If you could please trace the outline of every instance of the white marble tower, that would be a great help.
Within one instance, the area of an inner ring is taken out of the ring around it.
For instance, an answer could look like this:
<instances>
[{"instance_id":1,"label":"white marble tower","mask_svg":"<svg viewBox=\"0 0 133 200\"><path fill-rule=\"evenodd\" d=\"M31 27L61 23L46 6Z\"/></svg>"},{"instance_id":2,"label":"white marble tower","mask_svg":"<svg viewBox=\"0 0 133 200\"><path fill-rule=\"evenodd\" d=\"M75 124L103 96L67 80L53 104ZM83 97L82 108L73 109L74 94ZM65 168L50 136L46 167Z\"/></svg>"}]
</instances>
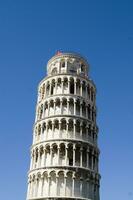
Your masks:
<instances>
[{"instance_id":1,"label":"white marble tower","mask_svg":"<svg viewBox=\"0 0 133 200\"><path fill-rule=\"evenodd\" d=\"M58 52L55 56L50 59L47 65L47 76L40 83L38 89L38 99L36 109L36 117L33 132L33 143L31 149L31 160L30 169L28 175L28 185L27 200L69 200L67 199L76 200L100 200L99 193L100 177L98 170L99 149L97 144L98 134L98 128L96 122L96 106L95 102L96 94L96 88L94 82L89 77L89 67L87 61L80 55L73 53L62 53Z\"/></svg>"}]
</instances>

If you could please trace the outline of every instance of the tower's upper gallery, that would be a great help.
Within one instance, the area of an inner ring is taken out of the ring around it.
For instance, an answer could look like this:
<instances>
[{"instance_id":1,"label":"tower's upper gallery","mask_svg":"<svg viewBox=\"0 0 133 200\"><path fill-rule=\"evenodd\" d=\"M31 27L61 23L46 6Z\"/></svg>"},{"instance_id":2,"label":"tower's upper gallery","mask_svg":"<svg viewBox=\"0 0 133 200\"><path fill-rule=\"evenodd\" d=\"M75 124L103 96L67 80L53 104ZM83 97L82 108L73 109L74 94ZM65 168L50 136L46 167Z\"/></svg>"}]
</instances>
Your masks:
<instances>
[{"instance_id":1,"label":"tower's upper gallery","mask_svg":"<svg viewBox=\"0 0 133 200\"><path fill-rule=\"evenodd\" d=\"M86 59L81 56L81 55L74 53L65 53L59 52L48 61L47 68L48 76L52 76L58 74L68 74L77 75L85 77L88 77L88 71L89 65L86 60Z\"/></svg>"}]
</instances>

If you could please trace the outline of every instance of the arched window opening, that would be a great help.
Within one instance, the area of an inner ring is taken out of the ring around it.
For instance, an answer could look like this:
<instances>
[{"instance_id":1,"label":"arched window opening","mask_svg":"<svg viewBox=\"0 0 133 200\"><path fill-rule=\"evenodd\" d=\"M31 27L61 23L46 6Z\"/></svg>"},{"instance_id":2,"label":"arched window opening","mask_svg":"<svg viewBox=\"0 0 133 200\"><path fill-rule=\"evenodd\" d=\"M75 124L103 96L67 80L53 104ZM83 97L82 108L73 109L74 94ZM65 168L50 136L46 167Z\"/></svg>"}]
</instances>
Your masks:
<instances>
[{"instance_id":1,"label":"arched window opening","mask_svg":"<svg viewBox=\"0 0 133 200\"><path fill-rule=\"evenodd\" d=\"M76 105L76 115L80 115L80 102L81 101L77 100Z\"/></svg>"},{"instance_id":2,"label":"arched window opening","mask_svg":"<svg viewBox=\"0 0 133 200\"><path fill-rule=\"evenodd\" d=\"M87 87L88 93L88 98L90 98L90 87L89 86Z\"/></svg>"},{"instance_id":3,"label":"arched window opening","mask_svg":"<svg viewBox=\"0 0 133 200\"><path fill-rule=\"evenodd\" d=\"M86 167L87 159L86 157L87 153L86 155L86 150L87 149L83 148L83 166Z\"/></svg>"},{"instance_id":4,"label":"arched window opening","mask_svg":"<svg viewBox=\"0 0 133 200\"><path fill-rule=\"evenodd\" d=\"M92 106L92 121L94 121L94 117L95 113L94 112L94 108Z\"/></svg>"},{"instance_id":5,"label":"arched window opening","mask_svg":"<svg viewBox=\"0 0 133 200\"><path fill-rule=\"evenodd\" d=\"M51 95L55 94L54 93L55 83L56 82L52 81L51 90Z\"/></svg>"},{"instance_id":6,"label":"arched window opening","mask_svg":"<svg viewBox=\"0 0 133 200\"><path fill-rule=\"evenodd\" d=\"M73 132L73 121L71 120L69 120L68 129L69 132Z\"/></svg>"},{"instance_id":7,"label":"arched window opening","mask_svg":"<svg viewBox=\"0 0 133 200\"><path fill-rule=\"evenodd\" d=\"M81 72L85 72L85 65L83 64L81 64Z\"/></svg>"},{"instance_id":8,"label":"arched window opening","mask_svg":"<svg viewBox=\"0 0 133 200\"><path fill-rule=\"evenodd\" d=\"M71 144L69 147L68 155L69 161L69 165L72 166L73 164L73 148Z\"/></svg>"},{"instance_id":9,"label":"arched window opening","mask_svg":"<svg viewBox=\"0 0 133 200\"><path fill-rule=\"evenodd\" d=\"M42 130L43 132L43 134L46 129L46 124L44 122L43 125Z\"/></svg>"},{"instance_id":10,"label":"arched window opening","mask_svg":"<svg viewBox=\"0 0 133 200\"><path fill-rule=\"evenodd\" d=\"M85 117L86 117L86 107L85 102L83 102L82 107L82 116Z\"/></svg>"},{"instance_id":11,"label":"arched window opening","mask_svg":"<svg viewBox=\"0 0 133 200\"><path fill-rule=\"evenodd\" d=\"M61 79L60 77L57 81L57 89L56 93L59 94L62 92L61 87Z\"/></svg>"},{"instance_id":12,"label":"arched window opening","mask_svg":"<svg viewBox=\"0 0 133 200\"><path fill-rule=\"evenodd\" d=\"M43 85L42 88L42 100L44 98L45 92L45 85Z\"/></svg>"},{"instance_id":13,"label":"arched window opening","mask_svg":"<svg viewBox=\"0 0 133 200\"><path fill-rule=\"evenodd\" d=\"M53 75L57 74L57 68L54 68L51 73Z\"/></svg>"},{"instance_id":14,"label":"arched window opening","mask_svg":"<svg viewBox=\"0 0 133 200\"><path fill-rule=\"evenodd\" d=\"M92 149L89 153L89 167L91 170L92 161L91 163L92 155Z\"/></svg>"},{"instance_id":15,"label":"arched window opening","mask_svg":"<svg viewBox=\"0 0 133 200\"><path fill-rule=\"evenodd\" d=\"M49 95L50 87L49 83L48 82L46 89L46 95Z\"/></svg>"},{"instance_id":16,"label":"arched window opening","mask_svg":"<svg viewBox=\"0 0 133 200\"><path fill-rule=\"evenodd\" d=\"M60 158L63 158L61 159L65 158L65 145L63 144L61 144L60 149Z\"/></svg>"},{"instance_id":17,"label":"arched window opening","mask_svg":"<svg viewBox=\"0 0 133 200\"><path fill-rule=\"evenodd\" d=\"M80 122L78 120L76 123L76 132L79 133L80 133Z\"/></svg>"},{"instance_id":18,"label":"arched window opening","mask_svg":"<svg viewBox=\"0 0 133 200\"><path fill-rule=\"evenodd\" d=\"M81 80L77 79L76 90L77 95L80 95L80 81Z\"/></svg>"},{"instance_id":19,"label":"arched window opening","mask_svg":"<svg viewBox=\"0 0 133 200\"><path fill-rule=\"evenodd\" d=\"M42 119L43 113L43 105L41 105L40 112L40 119Z\"/></svg>"},{"instance_id":20,"label":"arched window opening","mask_svg":"<svg viewBox=\"0 0 133 200\"><path fill-rule=\"evenodd\" d=\"M89 121L91 118L90 113L91 115L91 109L89 104L88 109L88 117Z\"/></svg>"},{"instance_id":21,"label":"arched window opening","mask_svg":"<svg viewBox=\"0 0 133 200\"><path fill-rule=\"evenodd\" d=\"M74 80L71 80L70 83L70 94L74 94Z\"/></svg>"},{"instance_id":22,"label":"arched window opening","mask_svg":"<svg viewBox=\"0 0 133 200\"><path fill-rule=\"evenodd\" d=\"M65 68L65 64L64 60L61 64L61 67L64 68Z\"/></svg>"},{"instance_id":23,"label":"arched window opening","mask_svg":"<svg viewBox=\"0 0 133 200\"><path fill-rule=\"evenodd\" d=\"M49 115L53 115L54 113L54 101L52 99L50 102L49 113Z\"/></svg>"},{"instance_id":24,"label":"arched window opening","mask_svg":"<svg viewBox=\"0 0 133 200\"><path fill-rule=\"evenodd\" d=\"M39 125L38 130L38 135L42 134L41 133L41 125Z\"/></svg>"},{"instance_id":25,"label":"arched window opening","mask_svg":"<svg viewBox=\"0 0 133 200\"><path fill-rule=\"evenodd\" d=\"M75 156L77 156L75 158L76 162L76 166L80 166L80 146L76 146L76 152Z\"/></svg>"},{"instance_id":26,"label":"arched window opening","mask_svg":"<svg viewBox=\"0 0 133 200\"><path fill-rule=\"evenodd\" d=\"M61 125L61 129L62 131L66 130L66 121L64 120L62 120Z\"/></svg>"},{"instance_id":27,"label":"arched window opening","mask_svg":"<svg viewBox=\"0 0 133 200\"><path fill-rule=\"evenodd\" d=\"M82 88L82 93L83 97L86 97L86 85L85 81L83 81Z\"/></svg>"},{"instance_id":28,"label":"arched window opening","mask_svg":"<svg viewBox=\"0 0 133 200\"><path fill-rule=\"evenodd\" d=\"M92 103L94 99L94 92L92 87L91 89L91 99Z\"/></svg>"},{"instance_id":29,"label":"arched window opening","mask_svg":"<svg viewBox=\"0 0 133 200\"><path fill-rule=\"evenodd\" d=\"M36 155L35 160L36 164L38 160L38 150L36 150Z\"/></svg>"}]
</instances>

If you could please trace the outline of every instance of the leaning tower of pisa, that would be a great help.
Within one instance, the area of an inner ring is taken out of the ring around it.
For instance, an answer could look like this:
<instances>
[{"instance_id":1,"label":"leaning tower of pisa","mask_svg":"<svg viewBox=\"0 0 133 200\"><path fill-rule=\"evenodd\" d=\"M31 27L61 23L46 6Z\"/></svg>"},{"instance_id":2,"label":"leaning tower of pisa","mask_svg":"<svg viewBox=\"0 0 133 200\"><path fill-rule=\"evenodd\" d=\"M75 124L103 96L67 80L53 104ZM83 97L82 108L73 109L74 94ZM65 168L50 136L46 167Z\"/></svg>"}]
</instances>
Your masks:
<instances>
[{"instance_id":1,"label":"leaning tower of pisa","mask_svg":"<svg viewBox=\"0 0 133 200\"><path fill-rule=\"evenodd\" d=\"M99 151L97 143L98 135L98 128L96 122L96 106L95 102L96 94L96 88L94 83L89 76L89 68L87 60L80 55L73 53L58 53L48 61L47 68L47 75L40 83L38 87L38 98L37 102L35 123L33 129L33 142L31 148L31 160L30 169L28 175L28 185L27 200L69 200L67 199L76 200L100 200L99 194L100 178L98 167Z\"/></svg>"}]
</instances>

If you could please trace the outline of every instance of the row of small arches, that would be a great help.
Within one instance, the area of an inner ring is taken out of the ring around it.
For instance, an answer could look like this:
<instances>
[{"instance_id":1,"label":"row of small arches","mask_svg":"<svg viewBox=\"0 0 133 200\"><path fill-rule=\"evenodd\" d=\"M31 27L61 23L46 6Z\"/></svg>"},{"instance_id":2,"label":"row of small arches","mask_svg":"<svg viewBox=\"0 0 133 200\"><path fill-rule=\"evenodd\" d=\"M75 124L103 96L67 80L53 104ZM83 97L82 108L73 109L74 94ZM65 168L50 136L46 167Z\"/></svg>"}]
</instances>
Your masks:
<instances>
[{"instance_id":1,"label":"row of small arches","mask_svg":"<svg viewBox=\"0 0 133 200\"><path fill-rule=\"evenodd\" d=\"M83 120L78 120L71 118L60 118L58 119L54 119L52 120L48 119L44 121L37 123L34 128L34 134L33 143L35 143L39 141L41 141L53 139L62 139L60 138L66 139L70 139L83 140L87 142L95 143L96 145L97 141L98 128L94 125Z\"/></svg>"},{"instance_id":2,"label":"row of small arches","mask_svg":"<svg viewBox=\"0 0 133 200\"><path fill-rule=\"evenodd\" d=\"M57 166L64 166L83 167L91 170L98 171L98 159L99 153L98 149L95 148L97 147L91 147L87 145L85 145L81 143L67 143L63 142L58 144L58 143L54 142L56 143L46 143L42 145L36 146L32 148L32 155L31 153L32 158L31 165L31 169L40 168L40 167Z\"/></svg>"},{"instance_id":3,"label":"row of small arches","mask_svg":"<svg viewBox=\"0 0 133 200\"><path fill-rule=\"evenodd\" d=\"M29 199L33 197L33 198L50 197L56 198L57 197L77 197L98 200L99 192L99 175L97 174L80 173L76 173L71 171L66 172L62 170L58 171L52 170L49 172L45 171L41 173L33 174L29 176L28 187L28 197Z\"/></svg>"},{"instance_id":4,"label":"row of small arches","mask_svg":"<svg viewBox=\"0 0 133 200\"><path fill-rule=\"evenodd\" d=\"M58 78L58 77L56 78L52 78L52 80L51 81L47 80L40 86L39 91L38 101L40 101L45 98L52 95L61 94L72 94L83 97L87 99L92 101L93 103L95 100L95 96L96 90L94 86L91 84L90 86L90 82L86 80L82 80L71 77L70 78L66 77L61 78L63 77Z\"/></svg>"},{"instance_id":5,"label":"row of small arches","mask_svg":"<svg viewBox=\"0 0 133 200\"><path fill-rule=\"evenodd\" d=\"M100 175L97 173L96 173L89 171L90 172L86 171L88 172L84 171L76 172L71 170L67 170L59 169L55 170L51 169L46 169L48 170L44 170L40 172L33 172L29 173L28 177L28 181L32 181L36 179L42 178L46 177L44 176L50 177L54 174L57 177L59 177L62 173L64 177L72 176L70 177L74 178L78 178L82 180L84 179L88 181L93 181L95 180L96 182L100 180Z\"/></svg>"},{"instance_id":6,"label":"row of small arches","mask_svg":"<svg viewBox=\"0 0 133 200\"><path fill-rule=\"evenodd\" d=\"M79 99L74 99L72 98L68 99L64 97L62 98L60 98L56 97L58 98L48 100L43 103L38 105L37 110L37 114L36 112L37 119L35 120L39 120L45 117L51 116L54 115L75 115L86 118L93 121L94 123L96 120L96 108L88 103L84 101L82 102L81 103Z\"/></svg>"}]
</instances>

